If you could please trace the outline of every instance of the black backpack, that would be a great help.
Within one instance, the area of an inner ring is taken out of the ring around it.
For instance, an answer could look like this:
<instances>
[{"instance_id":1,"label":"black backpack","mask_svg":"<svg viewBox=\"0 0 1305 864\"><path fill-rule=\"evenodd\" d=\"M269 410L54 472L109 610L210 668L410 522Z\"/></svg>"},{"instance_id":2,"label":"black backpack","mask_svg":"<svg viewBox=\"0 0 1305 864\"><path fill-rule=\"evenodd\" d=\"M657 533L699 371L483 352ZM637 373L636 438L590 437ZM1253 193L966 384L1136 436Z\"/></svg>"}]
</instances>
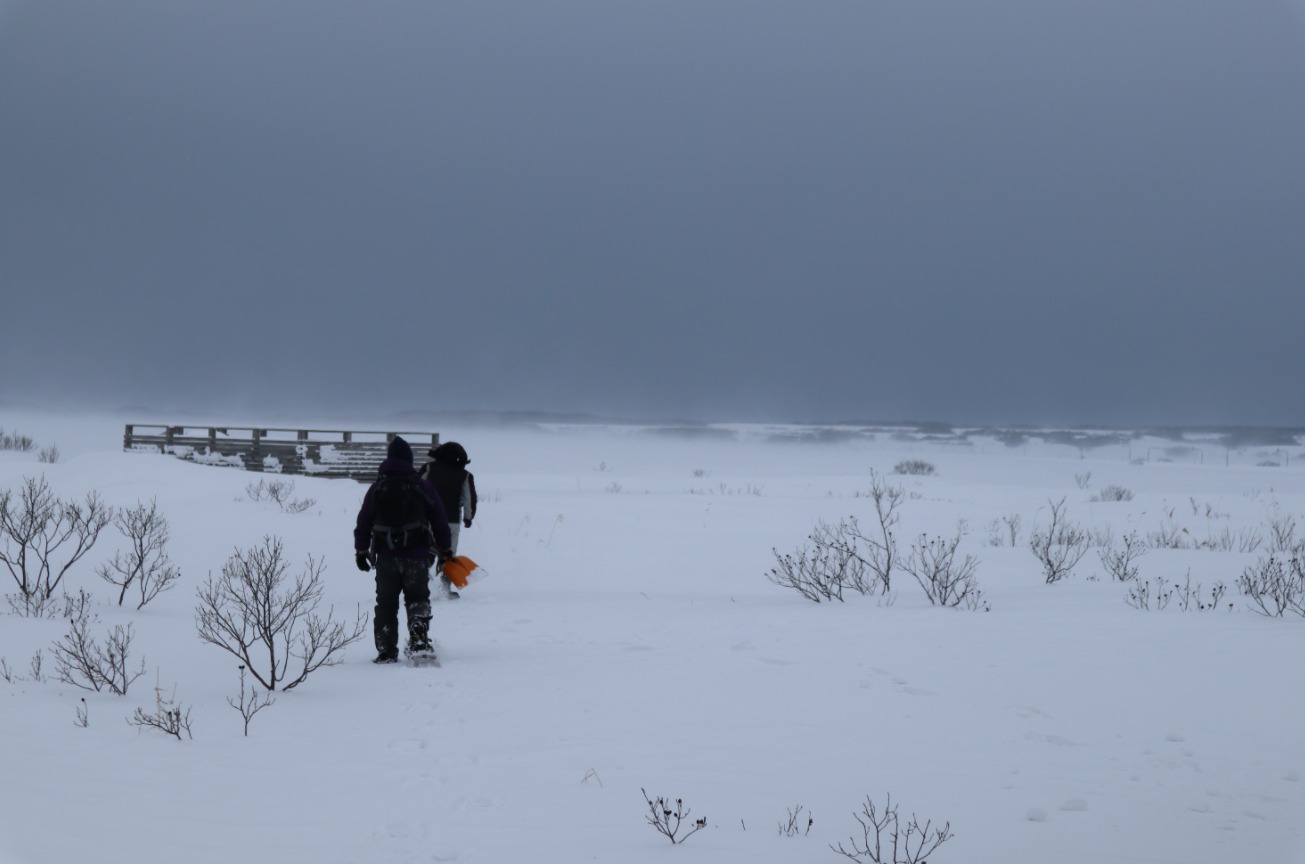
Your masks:
<instances>
[{"instance_id":1,"label":"black backpack","mask_svg":"<svg viewBox=\"0 0 1305 864\"><path fill-rule=\"evenodd\" d=\"M432 503L419 484L415 475L404 474L400 475L384 475L378 480L373 500L373 550L398 550L416 547L431 547L434 542L427 513Z\"/></svg>"}]
</instances>

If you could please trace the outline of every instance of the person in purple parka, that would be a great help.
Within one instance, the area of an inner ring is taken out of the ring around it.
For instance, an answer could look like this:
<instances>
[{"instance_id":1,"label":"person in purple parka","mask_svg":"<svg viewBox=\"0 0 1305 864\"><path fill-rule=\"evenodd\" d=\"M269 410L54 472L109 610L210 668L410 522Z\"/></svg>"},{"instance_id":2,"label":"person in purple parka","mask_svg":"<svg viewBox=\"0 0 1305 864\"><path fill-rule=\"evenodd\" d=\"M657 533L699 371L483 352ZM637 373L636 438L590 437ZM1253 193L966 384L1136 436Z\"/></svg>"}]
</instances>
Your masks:
<instances>
[{"instance_id":1,"label":"person in purple parka","mask_svg":"<svg viewBox=\"0 0 1305 864\"><path fill-rule=\"evenodd\" d=\"M429 567L452 556L450 531L445 511L433 487L415 472L412 447L398 435L388 445L387 456L378 469L378 478L367 490L358 514L354 534L355 562L360 571L369 572L375 564L376 598L373 625L378 664L398 661L398 605L402 593L409 633L408 654L434 653L428 633L431 616Z\"/></svg>"}]
</instances>

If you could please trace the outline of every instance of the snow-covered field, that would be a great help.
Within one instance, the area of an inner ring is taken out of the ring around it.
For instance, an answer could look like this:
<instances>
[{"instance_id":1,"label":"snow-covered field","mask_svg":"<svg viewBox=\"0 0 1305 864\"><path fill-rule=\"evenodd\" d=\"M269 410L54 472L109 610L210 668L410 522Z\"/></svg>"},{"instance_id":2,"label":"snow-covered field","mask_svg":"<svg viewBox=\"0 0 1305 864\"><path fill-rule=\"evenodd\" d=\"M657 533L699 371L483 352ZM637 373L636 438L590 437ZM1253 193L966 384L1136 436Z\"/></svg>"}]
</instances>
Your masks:
<instances>
[{"instance_id":1,"label":"snow-covered field","mask_svg":"<svg viewBox=\"0 0 1305 864\"><path fill-rule=\"evenodd\" d=\"M482 511L461 545L490 574L455 602L436 605L433 626L444 668L374 667L369 637L254 717L244 737L235 660L195 635L196 589L236 551L279 536L296 571L310 554L325 561L326 598L338 619L372 607L372 579L353 568L350 530L365 487L348 481L294 478L296 496L316 503L296 514L246 492L262 475L121 450L123 422L206 422L198 417L81 416L3 409L0 427L60 448L57 464L39 463L35 452L0 452L0 491L42 475L63 499L96 491L117 508L155 499L172 527L168 553L183 573L179 586L138 611L119 608L94 570L121 545L111 527L64 584L95 593L98 632L131 621L147 672L123 697L84 691L56 679L49 651L68 623L0 615L0 652L12 680L0 682L0 862L315 862L558 862L761 864L845 860L829 847L862 837L855 816L867 799L952 830L930 864L1089 862L1305 862L1305 618L1257 615L1236 588L1239 575L1268 551L1272 521L1305 537L1305 453L1293 445L1223 449L1212 438L1175 451L1175 441L1148 437L1100 447L879 433L817 442L773 441L777 429L749 426L722 440L652 434L634 428L438 429L470 450ZM989 612L934 608L907 574L897 574L890 599L852 594L842 603L812 603L766 579L778 551L795 552L819 520L872 522L870 470L905 490L898 535L904 546L921 533L963 535ZM1094 548L1065 582L1047 585L1026 541L1062 497L1069 519L1096 532L1169 533L1183 549L1153 549L1138 561L1141 579L1227 587L1217 610L1137 609L1125 601L1131 586L1110 580ZM680 800L708 826L675 847L649 824L643 793ZM136 709L155 710L156 688L190 712L193 737L181 740L125 722ZM1258 531L1265 543L1254 553L1192 547ZM304 418L308 428L385 428L377 419ZM906 458L935 464L934 476L893 475ZM1131 501L1092 501L1112 483L1136 493ZM799 833L778 830L801 805ZM44 655L42 681L30 669L37 651ZM1021 517L1014 548L1005 521Z\"/></svg>"}]
</instances>

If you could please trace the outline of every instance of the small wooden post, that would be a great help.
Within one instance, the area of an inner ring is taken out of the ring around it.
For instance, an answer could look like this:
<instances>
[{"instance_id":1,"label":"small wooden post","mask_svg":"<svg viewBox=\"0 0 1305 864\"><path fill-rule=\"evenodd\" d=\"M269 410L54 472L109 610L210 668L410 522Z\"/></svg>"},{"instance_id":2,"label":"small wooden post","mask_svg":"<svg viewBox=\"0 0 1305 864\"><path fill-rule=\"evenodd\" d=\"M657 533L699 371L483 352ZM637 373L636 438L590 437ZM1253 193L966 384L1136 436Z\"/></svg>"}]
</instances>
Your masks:
<instances>
[{"instance_id":1,"label":"small wooden post","mask_svg":"<svg viewBox=\"0 0 1305 864\"><path fill-rule=\"evenodd\" d=\"M124 450L128 450L132 449L133 443L133 425L128 423L125 427L124 438Z\"/></svg>"},{"instance_id":2,"label":"small wooden post","mask_svg":"<svg viewBox=\"0 0 1305 864\"><path fill-rule=\"evenodd\" d=\"M251 464L247 466L247 470L261 472L264 470L262 450L262 435L265 434L264 430L258 429L251 429L252 442L251 443Z\"/></svg>"}]
</instances>

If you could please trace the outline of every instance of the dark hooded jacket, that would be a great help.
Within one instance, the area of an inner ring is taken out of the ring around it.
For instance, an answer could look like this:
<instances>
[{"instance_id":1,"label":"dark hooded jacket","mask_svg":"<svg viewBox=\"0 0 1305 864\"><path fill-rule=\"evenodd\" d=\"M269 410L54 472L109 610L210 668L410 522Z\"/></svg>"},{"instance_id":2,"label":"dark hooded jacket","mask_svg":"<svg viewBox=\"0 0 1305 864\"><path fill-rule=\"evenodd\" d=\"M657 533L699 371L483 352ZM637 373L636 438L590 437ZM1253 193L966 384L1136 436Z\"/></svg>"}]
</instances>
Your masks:
<instances>
[{"instance_id":1,"label":"dark hooded jacket","mask_svg":"<svg viewBox=\"0 0 1305 864\"><path fill-rule=\"evenodd\" d=\"M356 551L367 551L371 548L375 513L375 495L380 479L387 476L416 475L411 446L400 437L395 437L387 449L387 457L378 468L378 480L368 488L358 514L354 534L354 547ZM418 559L428 558L433 552L450 549L451 545L451 534L446 513L434 488L425 479L416 479L426 501L426 513L435 541L435 550L423 545L396 549L382 548L375 550L378 556Z\"/></svg>"},{"instance_id":2,"label":"dark hooded jacket","mask_svg":"<svg viewBox=\"0 0 1305 864\"><path fill-rule=\"evenodd\" d=\"M456 442L447 442L428 452L432 461L425 463L418 474L432 484L451 522L463 522L468 528L476 515L477 501L473 475L465 467L470 461L464 448Z\"/></svg>"}]
</instances>

